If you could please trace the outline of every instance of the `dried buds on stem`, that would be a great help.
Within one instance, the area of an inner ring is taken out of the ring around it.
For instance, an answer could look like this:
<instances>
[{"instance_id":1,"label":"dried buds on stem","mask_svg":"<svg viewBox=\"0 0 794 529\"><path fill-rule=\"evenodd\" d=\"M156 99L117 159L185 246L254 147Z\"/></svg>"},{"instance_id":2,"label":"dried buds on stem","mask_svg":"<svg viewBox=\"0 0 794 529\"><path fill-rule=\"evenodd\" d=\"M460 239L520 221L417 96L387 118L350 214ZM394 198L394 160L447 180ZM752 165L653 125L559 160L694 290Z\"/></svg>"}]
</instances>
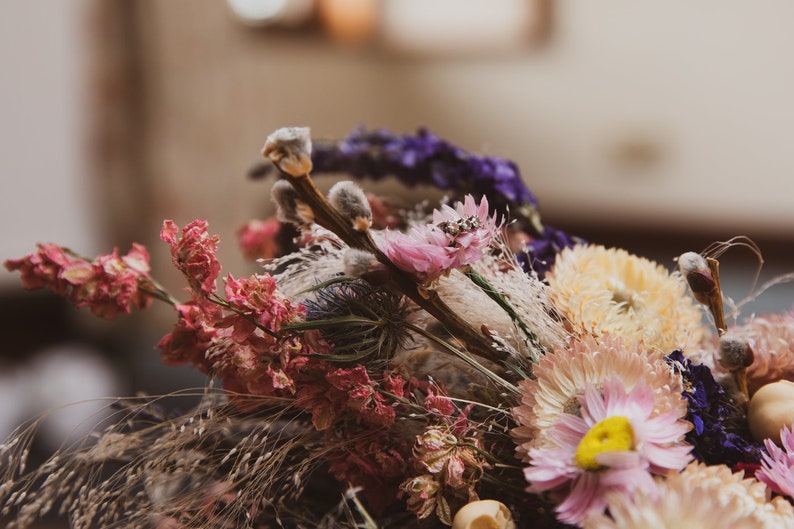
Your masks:
<instances>
[{"instance_id":1,"label":"dried buds on stem","mask_svg":"<svg viewBox=\"0 0 794 529\"><path fill-rule=\"evenodd\" d=\"M754 362L754 353L751 347L747 341L731 333L727 332L720 337L719 344L719 355L718 360L720 364L731 372L735 379L739 390L745 399L749 400L749 392L747 384L747 376L746 369Z\"/></svg>"},{"instance_id":2,"label":"dried buds on stem","mask_svg":"<svg viewBox=\"0 0 794 529\"><path fill-rule=\"evenodd\" d=\"M268 137L262 150L263 156L268 159L282 172L294 177L307 176L312 170L310 129L305 127L290 127L277 129Z\"/></svg>"},{"instance_id":3,"label":"dried buds on stem","mask_svg":"<svg viewBox=\"0 0 794 529\"><path fill-rule=\"evenodd\" d=\"M708 307L714 319L715 326L720 337L719 352L719 363L730 371L746 403L749 399L746 368L752 364L754 359L753 351L747 342L729 333L725 318L719 274L719 262L713 258L707 258L695 252L686 252L678 258L679 268L682 274L686 279L696 300Z\"/></svg>"},{"instance_id":4,"label":"dried buds on stem","mask_svg":"<svg viewBox=\"0 0 794 529\"><path fill-rule=\"evenodd\" d=\"M706 258L694 252L687 252L678 257L679 268L682 274L686 279L696 300L710 309L719 336L727 331L727 325L725 320L723 304L719 278L719 264L716 259Z\"/></svg>"},{"instance_id":5,"label":"dried buds on stem","mask_svg":"<svg viewBox=\"0 0 794 529\"><path fill-rule=\"evenodd\" d=\"M290 128L277 130L269 136L262 152L282 172L282 177L292 185L303 203L312 210L315 223L334 232L350 247L369 252L388 269L392 287L399 291L438 320L452 333L467 344L472 353L489 360L499 362L505 360L507 353L493 347L491 339L485 336L448 307L435 292L422 289L412 275L396 267L383 253L378 247L367 230L359 230L354 222L336 207L332 206L318 190L309 176L311 168L311 143L308 129L297 129Z\"/></svg>"}]
</instances>

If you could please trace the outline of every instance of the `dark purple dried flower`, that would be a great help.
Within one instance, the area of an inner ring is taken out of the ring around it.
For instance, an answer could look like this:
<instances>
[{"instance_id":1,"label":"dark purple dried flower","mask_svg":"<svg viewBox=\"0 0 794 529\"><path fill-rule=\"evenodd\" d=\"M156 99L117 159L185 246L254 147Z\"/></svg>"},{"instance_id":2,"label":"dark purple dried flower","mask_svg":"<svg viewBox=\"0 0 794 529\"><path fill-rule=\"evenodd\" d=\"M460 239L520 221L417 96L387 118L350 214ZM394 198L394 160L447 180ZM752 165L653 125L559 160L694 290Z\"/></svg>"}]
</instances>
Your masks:
<instances>
[{"instance_id":1,"label":"dark purple dried flower","mask_svg":"<svg viewBox=\"0 0 794 529\"><path fill-rule=\"evenodd\" d=\"M545 226L540 234L530 240L522 251L516 253L516 258L526 273L533 271L542 279L551 268L555 261L556 255L565 248L574 246L578 244L585 244L584 240L578 237L570 235L562 231L549 226Z\"/></svg>"},{"instance_id":2,"label":"dark purple dried flower","mask_svg":"<svg viewBox=\"0 0 794 529\"><path fill-rule=\"evenodd\" d=\"M493 209L503 214L510 210L511 217L524 219L529 230L537 224L537 200L524 183L515 163L501 158L474 155L443 140L422 128L414 135L397 135L385 129L368 130L360 128L355 130L346 138L338 142L315 144L312 156L315 172L345 172L355 177L378 179L393 175L407 186L414 186L420 184L432 185L442 190L452 190L458 199L467 194L478 196L487 196Z\"/></svg>"},{"instance_id":3,"label":"dark purple dried flower","mask_svg":"<svg viewBox=\"0 0 794 529\"><path fill-rule=\"evenodd\" d=\"M683 395L688 404L688 412L686 418L695 426L686 436L686 441L694 446L692 453L698 460L710 465L723 464L733 467L739 464L759 464L762 445L752 440L742 413L732 402L722 387L714 378L709 368L701 364L693 364L679 349L665 358L683 376L684 388Z\"/></svg>"}]
</instances>

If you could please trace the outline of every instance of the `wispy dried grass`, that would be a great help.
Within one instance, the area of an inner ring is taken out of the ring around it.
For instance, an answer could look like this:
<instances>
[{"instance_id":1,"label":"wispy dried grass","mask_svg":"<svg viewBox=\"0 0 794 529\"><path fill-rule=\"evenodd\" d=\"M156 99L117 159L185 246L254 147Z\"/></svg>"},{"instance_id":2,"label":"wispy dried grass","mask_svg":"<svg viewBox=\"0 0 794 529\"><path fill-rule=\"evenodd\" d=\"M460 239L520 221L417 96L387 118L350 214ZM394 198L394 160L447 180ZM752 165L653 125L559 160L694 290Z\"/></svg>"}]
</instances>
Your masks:
<instances>
[{"instance_id":1,"label":"wispy dried grass","mask_svg":"<svg viewBox=\"0 0 794 529\"><path fill-rule=\"evenodd\" d=\"M62 447L35 469L27 469L30 447L43 416L23 425L0 446L0 507L8 529L24 529L46 514L54 512L67 516L74 529L152 527L157 529L192 528L251 528L264 526L317 527L324 511L333 509L340 496L327 492L302 498L306 486L320 465L311 452L317 441L317 432L301 418L275 401L267 413L238 413L221 392L211 388L201 393L201 403L187 414L169 416L160 409L157 399L126 399L113 404L115 412L109 424L87 439ZM330 527L339 518L331 515L324 523ZM196 392L182 391L180 397L196 397ZM307 507L299 512L293 506L301 504Z\"/></svg>"}]
</instances>

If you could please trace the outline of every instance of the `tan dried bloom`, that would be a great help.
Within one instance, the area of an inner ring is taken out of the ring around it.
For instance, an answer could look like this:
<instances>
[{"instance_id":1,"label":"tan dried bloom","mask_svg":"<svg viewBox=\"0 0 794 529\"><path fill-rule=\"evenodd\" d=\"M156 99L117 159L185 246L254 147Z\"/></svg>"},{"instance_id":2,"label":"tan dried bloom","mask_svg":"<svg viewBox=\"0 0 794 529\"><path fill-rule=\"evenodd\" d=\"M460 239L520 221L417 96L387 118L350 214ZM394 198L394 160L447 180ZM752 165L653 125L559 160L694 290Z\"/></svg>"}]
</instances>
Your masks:
<instances>
[{"instance_id":1,"label":"tan dried bloom","mask_svg":"<svg viewBox=\"0 0 794 529\"><path fill-rule=\"evenodd\" d=\"M658 496L640 491L631 496L621 493L607 496L609 515L599 513L590 515L583 523L584 529L645 529L651 527L659 529L679 529L693 527L704 529L781 529L794 527L794 515L791 504L781 498L770 499L770 493L764 484L754 479L745 479L742 472L734 473L725 465L707 466L701 463L692 463L684 471L659 480Z\"/></svg>"}]
</instances>

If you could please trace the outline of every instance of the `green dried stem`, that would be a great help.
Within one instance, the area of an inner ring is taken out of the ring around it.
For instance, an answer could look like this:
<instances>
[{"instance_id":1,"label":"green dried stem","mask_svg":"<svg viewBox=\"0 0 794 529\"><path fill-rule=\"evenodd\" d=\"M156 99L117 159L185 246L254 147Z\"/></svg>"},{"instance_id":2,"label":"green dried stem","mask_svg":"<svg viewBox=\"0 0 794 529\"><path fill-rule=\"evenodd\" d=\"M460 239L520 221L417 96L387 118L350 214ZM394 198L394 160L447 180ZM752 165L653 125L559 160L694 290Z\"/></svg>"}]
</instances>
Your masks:
<instances>
[{"instance_id":1,"label":"green dried stem","mask_svg":"<svg viewBox=\"0 0 794 529\"><path fill-rule=\"evenodd\" d=\"M537 363L540 357L545 354L545 349L536 335L528 326L505 297L501 295L491 283L481 274L469 267L463 270L465 275L487 295L502 308L524 335L526 339L529 350L530 358L532 362Z\"/></svg>"}]
</instances>

